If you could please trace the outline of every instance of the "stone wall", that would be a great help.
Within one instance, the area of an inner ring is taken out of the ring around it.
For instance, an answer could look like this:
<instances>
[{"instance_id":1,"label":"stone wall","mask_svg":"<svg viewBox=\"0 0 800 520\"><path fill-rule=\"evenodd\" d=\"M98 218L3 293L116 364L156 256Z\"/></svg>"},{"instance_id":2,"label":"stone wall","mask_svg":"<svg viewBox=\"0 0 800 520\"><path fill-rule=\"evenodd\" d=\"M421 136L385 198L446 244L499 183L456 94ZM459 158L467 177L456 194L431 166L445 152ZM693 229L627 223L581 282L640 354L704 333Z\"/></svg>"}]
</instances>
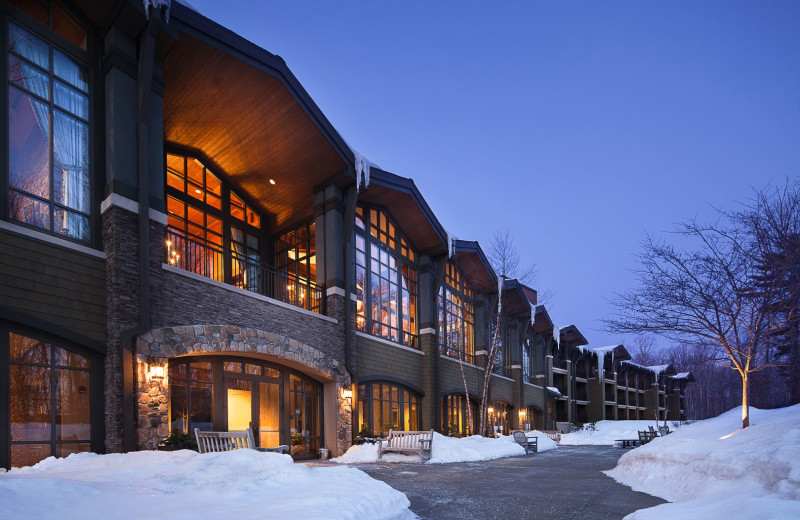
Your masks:
<instances>
[{"instance_id":1,"label":"stone wall","mask_svg":"<svg viewBox=\"0 0 800 520\"><path fill-rule=\"evenodd\" d=\"M189 325L157 328L139 336L136 343L139 371L137 395L138 409L137 441L140 449L152 449L169 434L168 420L168 381L166 377L162 383L146 381L145 368L150 361L166 365L172 357L183 355L232 352L251 354L255 357L271 360L302 371L325 383L335 383L334 387L325 386L336 394L324 397L337 399L336 417L325 417L325 429L336 428L336 453L343 453L351 444L352 411L350 401L341 397L343 389L350 389L351 379L343 363L322 351L288 336L271 331L234 325L204 324Z\"/></svg>"}]
</instances>

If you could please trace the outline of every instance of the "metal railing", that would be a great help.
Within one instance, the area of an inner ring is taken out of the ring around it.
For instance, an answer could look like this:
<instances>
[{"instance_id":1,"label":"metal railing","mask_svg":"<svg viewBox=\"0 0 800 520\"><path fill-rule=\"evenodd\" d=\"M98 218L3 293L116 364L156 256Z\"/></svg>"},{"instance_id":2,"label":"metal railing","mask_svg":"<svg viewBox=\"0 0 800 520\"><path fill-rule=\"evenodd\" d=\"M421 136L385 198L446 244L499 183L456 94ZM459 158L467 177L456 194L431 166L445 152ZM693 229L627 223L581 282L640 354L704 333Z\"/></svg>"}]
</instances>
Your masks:
<instances>
[{"instance_id":1,"label":"metal railing","mask_svg":"<svg viewBox=\"0 0 800 520\"><path fill-rule=\"evenodd\" d=\"M172 229L166 231L167 259L168 264L193 273L293 305L320 314L324 314L324 301L322 288L314 283L278 269L260 261L235 252L225 251L218 247L190 239L183 234Z\"/></svg>"}]
</instances>

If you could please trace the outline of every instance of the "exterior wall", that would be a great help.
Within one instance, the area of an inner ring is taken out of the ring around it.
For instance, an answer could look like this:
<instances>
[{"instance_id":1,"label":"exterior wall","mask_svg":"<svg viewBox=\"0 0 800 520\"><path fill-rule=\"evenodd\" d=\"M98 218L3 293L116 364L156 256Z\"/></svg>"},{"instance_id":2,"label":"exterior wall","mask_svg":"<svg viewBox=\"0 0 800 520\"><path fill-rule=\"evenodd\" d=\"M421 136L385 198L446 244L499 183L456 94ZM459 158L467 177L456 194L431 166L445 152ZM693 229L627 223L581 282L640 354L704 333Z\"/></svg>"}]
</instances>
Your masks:
<instances>
[{"instance_id":1,"label":"exterior wall","mask_svg":"<svg viewBox=\"0 0 800 520\"><path fill-rule=\"evenodd\" d=\"M106 343L106 273L105 260L24 235L21 226L11 225L12 228L21 228L20 233L0 228L0 308L51 324L55 327L90 339L102 344Z\"/></svg>"},{"instance_id":2,"label":"exterior wall","mask_svg":"<svg viewBox=\"0 0 800 520\"><path fill-rule=\"evenodd\" d=\"M373 379L385 376L390 380L409 385L417 389L421 389L425 386L423 377L422 368L426 355L420 350L414 349L397 344L391 344L387 341L357 333L356 337L357 355L358 360L357 369L357 377L359 381L365 378Z\"/></svg>"}]
</instances>

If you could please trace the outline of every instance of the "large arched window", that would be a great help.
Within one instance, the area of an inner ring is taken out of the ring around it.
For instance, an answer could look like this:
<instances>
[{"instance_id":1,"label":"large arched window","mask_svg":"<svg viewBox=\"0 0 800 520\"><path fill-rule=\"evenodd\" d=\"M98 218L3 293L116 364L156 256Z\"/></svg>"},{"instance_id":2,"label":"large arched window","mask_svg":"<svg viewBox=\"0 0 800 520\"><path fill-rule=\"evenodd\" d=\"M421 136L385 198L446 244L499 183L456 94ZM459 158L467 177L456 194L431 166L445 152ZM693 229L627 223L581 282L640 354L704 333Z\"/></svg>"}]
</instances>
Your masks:
<instances>
[{"instance_id":1,"label":"large arched window","mask_svg":"<svg viewBox=\"0 0 800 520\"><path fill-rule=\"evenodd\" d=\"M470 396L467 402L463 393L453 393L442 398L442 430L448 433L454 433L463 436L473 435L477 432L479 419L478 414L478 409L479 403L474 397ZM466 407L469 406L469 414Z\"/></svg>"},{"instance_id":2,"label":"large arched window","mask_svg":"<svg viewBox=\"0 0 800 520\"><path fill-rule=\"evenodd\" d=\"M207 356L189 356L169 360L170 430L190 433L195 428L206 430L235 431L252 428L256 442L260 447L272 447L282 444L291 445L291 455L297 458L316 457L321 446L322 417L321 396L321 385L309 377L288 368L259 360L237 357Z\"/></svg>"},{"instance_id":3,"label":"large arched window","mask_svg":"<svg viewBox=\"0 0 800 520\"><path fill-rule=\"evenodd\" d=\"M82 242L90 242L91 192L90 165L90 80L86 49L87 33L64 9L54 2L45 3L12 1L21 9L41 23L28 26L9 21L5 25L7 48L8 151L7 164L8 207L6 213L8 218L36 228Z\"/></svg>"},{"instance_id":4,"label":"large arched window","mask_svg":"<svg viewBox=\"0 0 800 520\"><path fill-rule=\"evenodd\" d=\"M358 397L359 431L366 427L373 431L377 435L383 436L388 434L388 429L410 431L417 431L419 427L419 398L415 393L402 386L391 383L366 383L358 385Z\"/></svg>"},{"instance_id":5,"label":"large arched window","mask_svg":"<svg viewBox=\"0 0 800 520\"><path fill-rule=\"evenodd\" d=\"M27 334L9 331L0 338L0 350L7 352L7 360L0 360L0 380L8 380L8 395L5 389L0 389L0 394L9 405L3 423L8 425L10 446L0 446L0 467L16 467L32 465L49 456L64 457L72 453L90 451L103 441L97 436L97 417L92 415L98 390L97 380L100 363L97 358ZM6 411L6 402L0 404L0 410ZM8 452L11 461L5 460Z\"/></svg>"},{"instance_id":6,"label":"large arched window","mask_svg":"<svg viewBox=\"0 0 800 520\"><path fill-rule=\"evenodd\" d=\"M440 354L474 364L474 309L472 301L473 295L472 287L456 266L448 261L446 268L446 278L439 290L438 305L439 335Z\"/></svg>"},{"instance_id":7,"label":"large arched window","mask_svg":"<svg viewBox=\"0 0 800 520\"><path fill-rule=\"evenodd\" d=\"M260 270L262 241L261 216L243 197L198 159L183 155L169 153L166 157L167 174L168 250L169 262L189 271L255 292L264 293L265 281Z\"/></svg>"},{"instance_id":8,"label":"large arched window","mask_svg":"<svg viewBox=\"0 0 800 520\"><path fill-rule=\"evenodd\" d=\"M356 307L356 323L359 330L413 347L418 347L416 312L417 288L416 254L384 210L359 206L356 211L355 253Z\"/></svg>"}]
</instances>

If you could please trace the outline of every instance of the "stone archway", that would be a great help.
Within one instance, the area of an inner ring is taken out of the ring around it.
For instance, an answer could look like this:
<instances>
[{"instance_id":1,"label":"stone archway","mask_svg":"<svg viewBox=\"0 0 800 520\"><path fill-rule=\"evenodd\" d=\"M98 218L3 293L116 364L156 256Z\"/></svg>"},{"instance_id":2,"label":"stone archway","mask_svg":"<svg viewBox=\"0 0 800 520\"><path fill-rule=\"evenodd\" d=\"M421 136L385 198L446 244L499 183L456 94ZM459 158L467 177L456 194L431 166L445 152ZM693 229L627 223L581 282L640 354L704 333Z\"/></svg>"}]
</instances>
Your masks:
<instances>
[{"instance_id":1,"label":"stone archway","mask_svg":"<svg viewBox=\"0 0 800 520\"><path fill-rule=\"evenodd\" d=\"M305 372L325 382L326 392L330 392L335 400L335 414L332 407L325 407L335 416L335 431L336 453L343 453L351 444L352 400L342 397L344 389L351 390L351 378L343 364L318 349L284 335L260 329L218 324L196 324L153 329L139 336L136 341L138 385L137 390L138 415L137 436L139 449L152 449L169 434L169 404L168 385L156 380L148 380L147 368L151 363L166 366L171 358L191 354L207 354L232 353L268 359Z\"/></svg>"}]
</instances>

